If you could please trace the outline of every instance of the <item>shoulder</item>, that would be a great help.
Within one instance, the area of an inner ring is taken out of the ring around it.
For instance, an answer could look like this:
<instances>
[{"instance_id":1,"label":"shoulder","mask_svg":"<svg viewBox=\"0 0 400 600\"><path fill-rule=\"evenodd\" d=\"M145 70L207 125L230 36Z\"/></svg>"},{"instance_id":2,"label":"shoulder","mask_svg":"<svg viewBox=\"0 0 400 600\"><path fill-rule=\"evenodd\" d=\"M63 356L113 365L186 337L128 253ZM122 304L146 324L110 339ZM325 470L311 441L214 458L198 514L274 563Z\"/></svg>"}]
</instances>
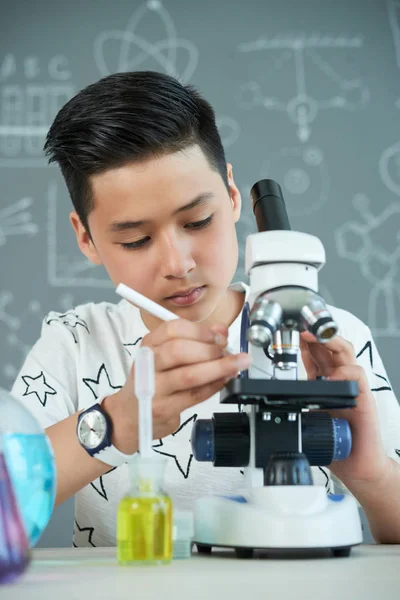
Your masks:
<instances>
[{"instance_id":1,"label":"shoulder","mask_svg":"<svg viewBox=\"0 0 400 600\"><path fill-rule=\"evenodd\" d=\"M133 332L143 336L147 331L142 321L139 310L123 300L116 304L105 302L96 303L92 302L82 304L63 312L50 311L44 319L42 327L42 336L57 335L62 331L76 344L87 338L109 338L110 334L119 337L127 337Z\"/></svg>"},{"instance_id":2,"label":"shoulder","mask_svg":"<svg viewBox=\"0 0 400 600\"><path fill-rule=\"evenodd\" d=\"M59 325L67 325L71 327L76 327L81 322L89 323L93 324L106 318L108 318L108 315L118 313L119 305L106 302L95 303L90 301L89 303L81 304L74 307L63 312L54 311L50 311L45 318L45 323L50 324L55 323Z\"/></svg>"}]
</instances>

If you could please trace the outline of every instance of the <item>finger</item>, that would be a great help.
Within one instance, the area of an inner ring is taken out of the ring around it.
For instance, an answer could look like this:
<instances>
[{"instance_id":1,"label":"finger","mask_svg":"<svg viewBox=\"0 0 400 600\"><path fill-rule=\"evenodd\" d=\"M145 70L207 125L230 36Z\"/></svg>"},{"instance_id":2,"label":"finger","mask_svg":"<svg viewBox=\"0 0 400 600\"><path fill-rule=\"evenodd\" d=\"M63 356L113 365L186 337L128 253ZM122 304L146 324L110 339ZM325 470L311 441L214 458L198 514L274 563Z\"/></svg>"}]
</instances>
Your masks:
<instances>
[{"instance_id":1,"label":"finger","mask_svg":"<svg viewBox=\"0 0 400 600\"><path fill-rule=\"evenodd\" d=\"M308 346L306 342L300 340L301 354L302 360L309 380L310 379L315 379L319 373L318 367L311 355Z\"/></svg>"},{"instance_id":2,"label":"finger","mask_svg":"<svg viewBox=\"0 0 400 600\"><path fill-rule=\"evenodd\" d=\"M238 371L246 370L250 363L250 356L244 353L236 355L229 355L213 361L209 361L197 364L193 364L162 372L157 375L157 383L160 387L156 389L161 390L163 395L167 396L180 391L188 391L204 385L211 384L221 379L226 379L229 377L236 376Z\"/></svg>"},{"instance_id":3,"label":"finger","mask_svg":"<svg viewBox=\"0 0 400 600\"><path fill-rule=\"evenodd\" d=\"M332 372L335 367L334 361L332 353L328 350L322 345L317 342L316 344L309 344L309 350L310 356L316 365L317 367L318 375L329 376Z\"/></svg>"},{"instance_id":4,"label":"finger","mask_svg":"<svg viewBox=\"0 0 400 600\"><path fill-rule=\"evenodd\" d=\"M165 322L155 329L142 340L142 345L154 347L158 346L169 340L178 338L195 340L206 343L216 343L225 347L228 333L226 327L222 325L218 326L211 326L205 323L198 323L183 319L177 319L171 321Z\"/></svg>"},{"instance_id":5,"label":"finger","mask_svg":"<svg viewBox=\"0 0 400 600\"><path fill-rule=\"evenodd\" d=\"M331 374L328 378L329 381L355 381L358 383L359 391L359 398L362 396L370 396L373 398L369 385L368 379L364 370L361 366L357 365L351 365L347 366L341 366L334 369Z\"/></svg>"},{"instance_id":6,"label":"finger","mask_svg":"<svg viewBox=\"0 0 400 600\"><path fill-rule=\"evenodd\" d=\"M159 423L163 423L165 428L169 430L169 432L174 431L179 427L180 419L180 413L193 406L207 400L220 391L226 383L226 377L216 381L188 391L180 391L170 396L166 402L164 397L158 403L157 400L153 403L153 420Z\"/></svg>"},{"instance_id":7,"label":"finger","mask_svg":"<svg viewBox=\"0 0 400 600\"><path fill-rule=\"evenodd\" d=\"M309 379L315 379L318 374L318 368L310 353L308 343L300 336L300 343L301 357L306 371Z\"/></svg>"},{"instance_id":8,"label":"finger","mask_svg":"<svg viewBox=\"0 0 400 600\"><path fill-rule=\"evenodd\" d=\"M195 363L200 363L215 360L224 356L224 349L219 345L178 338L167 341L154 349L155 367L156 371L163 371Z\"/></svg>"},{"instance_id":9,"label":"finger","mask_svg":"<svg viewBox=\"0 0 400 600\"><path fill-rule=\"evenodd\" d=\"M309 345L311 354L316 347L323 348L332 353L332 363L334 366L338 366L351 364L356 365L356 358L353 345L342 337L338 335L334 337L331 341L322 344L309 332L303 332L301 336Z\"/></svg>"},{"instance_id":10,"label":"finger","mask_svg":"<svg viewBox=\"0 0 400 600\"><path fill-rule=\"evenodd\" d=\"M369 384L364 369L356 364L349 366L344 366L336 368L328 378L328 381L356 381L358 384L358 395L356 399L356 406L349 408L323 409L317 412L326 411L333 418L345 419L350 425L353 437L356 432L364 436L369 436L368 430L375 429L377 421L376 401L369 388ZM373 443L372 439L368 439L367 444Z\"/></svg>"},{"instance_id":11,"label":"finger","mask_svg":"<svg viewBox=\"0 0 400 600\"><path fill-rule=\"evenodd\" d=\"M173 409L179 411L180 413L189 408L209 399L215 394L221 391L226 383L226 377L216 381L191 390L190 393L184 392L179 392L171 397L171 405L173 405Z\"/></svg>"}]
</instances>

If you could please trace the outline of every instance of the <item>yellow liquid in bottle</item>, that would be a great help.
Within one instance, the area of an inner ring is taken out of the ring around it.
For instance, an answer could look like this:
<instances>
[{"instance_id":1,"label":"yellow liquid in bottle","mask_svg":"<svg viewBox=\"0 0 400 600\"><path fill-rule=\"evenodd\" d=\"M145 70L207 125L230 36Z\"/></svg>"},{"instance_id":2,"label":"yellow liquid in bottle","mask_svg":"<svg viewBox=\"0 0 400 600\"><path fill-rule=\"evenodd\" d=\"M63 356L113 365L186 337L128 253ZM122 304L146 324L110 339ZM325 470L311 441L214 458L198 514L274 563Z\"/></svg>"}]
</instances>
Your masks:
<instances>
[{"instance_id":1,"label":"yellow liquid in bottle","mask_svg":"<svg viewBox=\"0 0 400 600\"><path fill-rule=\"evenodd\" d=\"M172 541L172 502L168 496L160 496L150 497L142 496L140 497L125 497L120 502L117 515L117 559L120 564L128 564L141 563L152 564L169 563L172 559L173 552Z\"/></svg>"}]
</instances>

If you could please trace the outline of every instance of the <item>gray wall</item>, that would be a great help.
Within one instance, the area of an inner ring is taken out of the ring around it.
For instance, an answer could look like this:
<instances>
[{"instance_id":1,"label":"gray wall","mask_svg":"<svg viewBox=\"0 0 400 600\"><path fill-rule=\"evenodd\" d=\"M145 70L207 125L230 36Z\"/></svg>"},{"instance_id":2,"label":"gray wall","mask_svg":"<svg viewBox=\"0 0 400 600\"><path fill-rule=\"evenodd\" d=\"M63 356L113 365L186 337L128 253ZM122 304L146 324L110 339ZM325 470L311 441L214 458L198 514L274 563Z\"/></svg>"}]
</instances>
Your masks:
<instances>
[{"instance_id":1,"label":"gray wall","mask_svg":"<svg viewBox=\"0 0 400 600\"><path fill-rule=\"evenodd\" d=\"M397 359L400 331L399 231L400 227L400 0L232 0L179 0L147 1L71 0L67 2L48 0L14 0L0 4L0 386L9 388L27 352L39 333L40 321L49 309L64 310L86 301L117 300L103 269L91 266L79 253L67 217L71 204L57 168L47 166L42 153L43 138L58 109L80 88L114 71L151 69L173 73L199 87L215 107L223 140L244 199L244 213L238 229L242 249L247 234L256 230L248 199L250 186L261 177L269 176L281 182L293 228L319 235L327 250L327 264L321 275L321 291L330 302L352 311L371 326L395 390L400 387L400 373ZM58 509L40 545L71 545L71 501ZM243 253L237 275L243 276Z\"/></svg>"}]
</instances>

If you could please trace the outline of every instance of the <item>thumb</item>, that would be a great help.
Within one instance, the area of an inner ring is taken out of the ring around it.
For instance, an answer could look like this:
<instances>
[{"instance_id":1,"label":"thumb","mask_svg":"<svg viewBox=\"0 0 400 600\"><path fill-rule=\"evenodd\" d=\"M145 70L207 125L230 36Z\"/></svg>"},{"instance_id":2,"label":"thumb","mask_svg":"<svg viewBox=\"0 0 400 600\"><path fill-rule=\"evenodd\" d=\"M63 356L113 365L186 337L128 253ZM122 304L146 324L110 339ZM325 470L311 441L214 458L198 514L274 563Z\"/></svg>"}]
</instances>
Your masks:
<instances>
[{"instance_id":1,"label":"thumb","mask_svg":"<svg viewBox=\"0 0 400 600\"><path fill-rule=\"evenodd\" d=\"M361 366L357 365L347 365L345 366L336 367L326 379L329 381L354 381L358 383L359 391L359 395L368 393L370 392L369 383L366 375L364 370Z\"/></svg>"},{"instance_id":2,"label":"thumb","mask_svg":"<svg viewBox=\"0 0 400 600\"><path fill-rule=\"evenodd\" d=\"M308 343L301 340L300 344L301 348L301 356L303 363L305 369L309 380L317 379L318 371L318 367L313 358L309 350Z\"/></svg>"}]
</instances>

